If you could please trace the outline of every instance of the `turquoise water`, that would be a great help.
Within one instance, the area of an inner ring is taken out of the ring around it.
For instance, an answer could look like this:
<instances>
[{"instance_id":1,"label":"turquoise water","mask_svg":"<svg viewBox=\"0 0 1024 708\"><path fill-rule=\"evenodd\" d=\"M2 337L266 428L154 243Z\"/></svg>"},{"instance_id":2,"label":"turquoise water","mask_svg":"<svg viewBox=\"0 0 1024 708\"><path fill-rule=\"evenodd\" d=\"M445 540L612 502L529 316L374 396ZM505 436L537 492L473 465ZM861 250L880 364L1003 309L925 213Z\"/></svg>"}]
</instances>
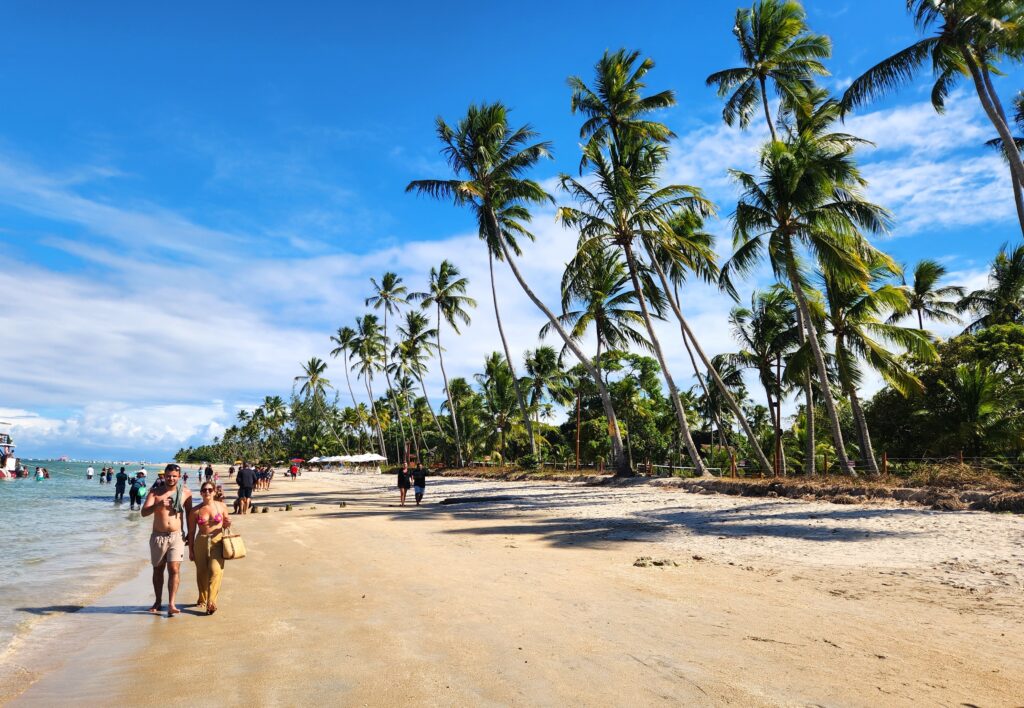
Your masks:
<instances>
[{"instance_id":1,"label":"turquoise water","mask_svg":"<svg viewBox=\"0 0 1024 708\"><path fill-rule=\"evenodd\" d=\"M24 460L31 474L37 465L49 468L51 479L38 482L33 478L0 482L0 658L36 623L45 620L56 607L88 603L118 583L131 577L148 561L147 539L151 521L128 509L127 495L120 509L113 502L115 484L98 484L99 469L113 463L72 463ZM164 465L146 466L151 483ZM87 482L85 469L94 466L97 477ZM189 487L196 486L194 470L190 470ZM139 597L140 606L152 602L152 598ZM129 473L138 469L138 465L125 465ZM115 473L121 465L114 463Z\"/></svg>"}]
</instances>

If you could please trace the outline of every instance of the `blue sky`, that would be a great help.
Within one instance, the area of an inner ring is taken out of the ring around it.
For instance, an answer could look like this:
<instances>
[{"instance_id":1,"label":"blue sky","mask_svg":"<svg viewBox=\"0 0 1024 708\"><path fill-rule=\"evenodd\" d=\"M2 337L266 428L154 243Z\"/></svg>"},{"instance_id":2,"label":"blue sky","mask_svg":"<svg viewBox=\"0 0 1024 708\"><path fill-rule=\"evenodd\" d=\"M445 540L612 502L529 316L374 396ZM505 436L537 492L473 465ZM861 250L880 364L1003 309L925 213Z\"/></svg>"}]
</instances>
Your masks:
<instances>
[{"instance_id":1,"label":"blue sky","mask_svg":"<svg viewBox=\"0 0 1024 708\"><path fill-rule=\"evenodd\" d=\"M25 454L157 457L220 432L238 410L270 393L287 394L300 361L329 352L328 334L361 313L369 277L393 268L418 290L431 266L449 257L469 275L480 306L471 329L450 347L451 375L470 375L497 345L486 287L486 262L466 213L402 193L409 179L447 174L432 130L435 115L455 120L470 102L501 100L513 108L513 121L530 123L555 145L555 159L537 171L546 181L578 165L578 118L570 114L567 75L587 77L604 49L635 48L656 59L649 86L675 89L680 105L661 116L678 134L668 177L703 187L721 206L719 253L729 254L727 216L736 197L725 169L750 166L765 130L726 128L720 121L721 102L703 82L710 72L737 64L732 3L445 3L379 3L347 8L335 3L49 3L9 2L0 7L8 36L0 51L0 90L8 108L0 113L0 253L5 263L0 325L19 342L0 351L0 419L14 419ZM860 157L875 199L895 212L896 226L884 246L905 263L927 256L941 259L969 287L984 283L984 267L1001 242L1017 238L1007 176L997 157L981 145L991 132L968 83L952 98L947 116L933 114L924 81L862 111L849 122L851 130L878 143ZM869 65L912 42L916 35L899 2L807 2L810 25L834 40L829 86L838 91ZM538 243L526 252L523 265L549 301L574 239L545 212L536 214ZM721 352L731 346L723 319L732 303L720 294L698 287L687 296L689 313L707 332L707 348ZM517 352L535 346L540 319L503 272L500 293ZM1005 101L1023 83L1016 69L998 82ZM331 376L341 384L340 364L332 363ZM440 396L439 377L431 377L432 395ZM668 349L679 349L667 328Z\"/></svg>"}]
</instances>

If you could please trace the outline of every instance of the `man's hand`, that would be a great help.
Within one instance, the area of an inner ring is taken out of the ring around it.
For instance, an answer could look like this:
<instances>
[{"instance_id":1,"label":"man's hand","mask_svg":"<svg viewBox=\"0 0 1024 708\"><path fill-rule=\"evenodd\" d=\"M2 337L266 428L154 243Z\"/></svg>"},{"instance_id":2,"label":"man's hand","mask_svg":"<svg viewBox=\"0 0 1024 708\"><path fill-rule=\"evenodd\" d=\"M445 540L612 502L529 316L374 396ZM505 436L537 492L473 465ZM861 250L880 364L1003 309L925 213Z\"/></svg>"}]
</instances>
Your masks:
<instances>
[{"instance_id":1,"label":"man's hand","mask_svg":"<svg viewBox=\"0 0 1024 708\"><path fill-rule=\"evenodd\" d=\"M190 563L195 561L194 551L193 547L189 544L189 559Z\"/></svg>"}]
</instances>

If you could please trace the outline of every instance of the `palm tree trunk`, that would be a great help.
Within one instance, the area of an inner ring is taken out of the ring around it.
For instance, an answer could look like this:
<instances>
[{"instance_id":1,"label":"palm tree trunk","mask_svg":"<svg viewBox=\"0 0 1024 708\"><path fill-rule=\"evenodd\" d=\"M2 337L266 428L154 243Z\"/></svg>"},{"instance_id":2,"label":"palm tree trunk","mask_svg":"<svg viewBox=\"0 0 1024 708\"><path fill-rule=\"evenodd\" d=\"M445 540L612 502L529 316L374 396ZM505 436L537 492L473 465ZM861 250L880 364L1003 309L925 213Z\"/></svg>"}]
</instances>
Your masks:
<instances>
[{"instance_id":1,"label":"palm tree trunk","mask_svg":"<svg viewBox=\"0 0 1024 708\"><path fill-rule=\"evenodd\" d=\"M631 279L651 343L653 349L663 372L685 445L695 469L700 477L709 474L704 466L697 448L692 438L685 412L680 401L677 388L669 370L659 341L654 331L653 325L638 274L638 268L635 257L630 244L626 243L622 246L625 254Z\"/></svg>"},{"instance_id":2,"label":"palm tree trunk","mask_svg":"<svg viewBox=\"0 0 1024 708\"><path fill-rule=\"evenodd\" d=\"M924 332L923 321L923 308L917 308L917 312L919 323L919 330Z\"/></svg>"},{"instance_id":3,"label":"palm tree trunk","mask_svg":"<svg viewBox=\"0 0 1024 708\"><path fill-rule=\"evenodd\" d=\"M505 243L502 239L501 246L504 258L522 288L529 298L547 317L556 331L596 383L608 423L612 444L613 465L617 476L632 476L633 472L626 457L622 439L611 398L599 372L561 325L554 313L543 303L527 284Z\"/></svg>"},{"instance_id":4,"label":"palm tree trunk","mask_svg":"<svg viewBox=\"0 0 1024 708\"><path fill-rule=\"evenodd\" d=\"M772 142L778 140L775 128L772 120L767 97L766 86L766 81L764 77L759 77L762 101L766 120L772 137Z\"/></svg>"},{"instance_id":5,"label":"palm tree trunk","mask_svg":"<svg viewBox=\"0 0 1024 708\"><path fill-rule=\"evenodd\" d=\"M382 426L376 412L375 404L371 386L368 378L364 379L366 386L372 415L376 424L378 435L381 453L387 459L387 453L383 433Z\"/></svg>"},{"instance_id":6,"label":"palm tree trunk","mask_svg":"<svg viewBox=\"0 0 1024 708\"><path fill-rule=\"evenodd\" d=\"M684 343L688 337L719 390L725 399L728 407L737 418L764 472L772 472L772 466L760 446L752 429L734 397L704 352L697 339L694 335L681 311L679 304L669 289L666 274L654 256L649 259L657 271L663 289L676 317L679 321Z\"/></svg>"},{"instance_id":7,"label":"palm tree trunk","mask_svg":"<svg viewBox=\"0 0 1024 708\"><path fill-rule=\"evenodd\" d=\"M845 338L841 335L836 337L835 346L840 378L844 389L850 401L852 413L856 424L862 461L865 467L872 476L879 476L879 471L875 459L869 431L857 393L856 387L852 382L852 377L844 364L845 358Z\"/></svg>"},{"instance_id":8,"label":"palm tree trunk","mask_svg":"<svg viewBox=\"0 0 1024 708\"><path fill-rule=\"evenodd\" d=\"M788 472L787 467L787 462L783 443L782 420L782 413L781 408L783 396L781 369L781 354L776 354L776 381L778 393L775 427L776 434L775 447L781 469L783 476L787 476Z\"/></svg>"},{"instance_id":9,"label":"palm tree trunk","mask_svg":"<svg viewBox=\"0 0 1024 708\"><path fill-rule=\"evenodd\" d=\"M990 94L986 87L986 80L983 72L971 50L966 47L961 47L961 52L970 71L978 95L984 110L995 128L1003 144L1005 153L1011 169L1020 184L1024 184L1024 166L1019 153L1014 149L1016 144L1010 131L1007 123L999 113L994 105Z\"/></svg>"},{"instance_id":10,"label":"palm tree trunk","mask_svg":"<svg viewBox=\"0 0 1024 708\"><path fill-rule=\"evenodd\" d=\"M1022 234L1024 234L1024 193L1022 193L1022 181L1011 167L1011 176L1015 205ZM990 73L987 67L983 67L981 72L987 92L997 112L1004 123L1009 129L1009 123L1000 99L991 81ZM1003 143L1004 153L1009 163L1013 158L1020 159L1020 154L1015 141L1009 144Z\"/></svg>"},{"instance_id":11,"label":"palm tree trunk","mask_svg":"<svg viewBox=\"0 0 1024 708\"><path fill-rule=\"evenodd\" d=\"M811 347L819 379L819 389L824 400L829 418L838 461L842 471L846 472L849 468L848 458L845 449L837 409L828 382L828 374L823 355L818 338L816 328L810 316L810 312L795 263L789 258L787 264L788 273L798 306L803 315L803 323L806 333L806 338Z\"/></svg>"},{"instance_id":12,"label":"palm tree trunk","mask_svg":"<svg viewBox=\"0 0 1024 708\"><path fill-rule=\"evenodd\" d=\"M536 458L536 444L532 425L521 387L510 352L499 311L494 274L493 260L493 253L488 249L491 288L496 320L506 359L512 374L513 385L521 415L524 421L528 434L532 455Z\"/></svg>"},{"instance_id":13,"label":"palm tree trunk","mask_svg":"<svg viewBox=\"0 0 1024 708\"><path fill-rule=\"evenodd\" d=\"M445 391L449 406L449 410L452 422L455 439L457 455L458 461L460 468L465 466L460 435L454 403L451 397L448 380L443 361L443 350L440 343L441 315L440 305L439 304L437 309L438 325L436 339L440 366L444 382Z\"/></svg>"},{"instance_id":14,"label":"palm tree trunk","mask_svg":"<svg viewBox=\"0 0 1024 708\"><path fill-rule=\"evenodd\" d=\"M345 374L347 386L350 393L350 396L353 403L353 407L357 406L357 404L351 384L350 379L349 372L349 368L347 364L347 351L343 351L343 365L345 368Z\"/></svg>"},{"instance_id":15,"label":"palm tree trunk","mask_svg":"<svg viewBox=\"0 0 1024 708\"><path fill-rule=\"evenodd\" d=\"M723 428L720 418L719 411L717 406L710 406L711 402L711 397L706 381L697 364L690 342L690 338L686 336L685 330L681 327L682 340L692 366L694 373L705 396L709 403L713 426L721 433ZM713 429L712 434L712 443L713 441Z\"/></svg>"},{"instance_id":16,"label":"palm tree trunk","mask_svg":"<svg viewBox=\"0 0 1024 708\"><path fill-rule=\"evenodd\" d=\"M384 370L389 397L389 402L400 428L403 450L407 449L408 445L403 422L399 413L397 401L392 386L388 370L388 365L385 359ZM387 348L389 343L387 318L388 318L387 306L384 307L384 337L385 357L387 357ZM399 453L399 462L403 458Z\"/></svg>"}]
</instances>

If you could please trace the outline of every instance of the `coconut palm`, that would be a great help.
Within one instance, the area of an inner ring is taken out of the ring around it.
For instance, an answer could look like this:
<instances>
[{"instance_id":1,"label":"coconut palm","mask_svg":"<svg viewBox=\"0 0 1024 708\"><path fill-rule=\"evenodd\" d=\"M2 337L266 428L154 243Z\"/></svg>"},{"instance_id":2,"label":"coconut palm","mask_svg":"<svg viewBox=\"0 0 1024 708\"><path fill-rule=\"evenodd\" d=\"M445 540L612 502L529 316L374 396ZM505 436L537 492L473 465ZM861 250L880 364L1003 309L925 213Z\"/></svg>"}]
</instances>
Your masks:
<instances>
[{"instance_id":1,"label":"coconut palm","mask_svg":"<svg viewBox=\"0 0 1024 708\"><path fill-rule=\"evenodd\" d=\"M429 398L423 377L427 371L427 361L438 350L436 345L437 333L436 329L430 327L430 320L419 311L411 310L406 313L404 323L398 327L398 333L401 338L392 355L402 361L404 370L419 383L424 397L428 402L428 408L441 440L446 437L433 409L429 404Z\"/></svg>"},{"instance_id":2,"label":"coconut palm","mask_svg":"<svg viewBox=\"0 0 1024 708\"><path fill-rule=\"evenodd\" d=\"M943 112L946 98L961 76L970 76L984 111L995 129L1010 169L1021 227L1024 231L1024 207L1021 196L1021 187L1024 183L1024 163L1011 133L1009 122L991 79L997 63L1008 52L1013 59L1020 58L1019 25L1024 9L1014 0L907 0L907 7L921 33L934 32L877 64L853 81L843 96L844 110L850 110L911 82L924 64L930 61L935 78L930 99L937 112Z\"/></svg>"},{"instance_id":3,"label":"coconut palm","mask_svg":"<svg viewBox=\"0 0 1024 708\"><path fill-rule=\"evenodd\" d=\"M565 404L574 397L569 375L561 368L558 355L554 348L549 346L540 346L532 351L527 351L524 357L524 364L529 393L529 402L538 423L542 406L546 399Z\"/></svg>"},{"instance_id":4,"label":"coconut palm","mask_svg":"<svg viewBox=\"0 0 1024 708\"><path fill-rule=\"evenodd\" d=\"M496 437L499 443L499 450L503 463L506 458L506 436L512 425L517 404L514 391L512 370L499 353L494 352L486 359L484 373L473 376L482 390L485 413L490 423L487 427L487 431L492 440Z\"/></svg>"},{"instance_id":5,"label":"coconut palm","mask_svg":"<svg viewBox=\"0 0 1024 708\"><path fill-rule=\"evenodd\" d=\"M858 393L862 379L861 360L877 372L896 390L906 395L912 390L923 391L921 383L899 355L890 350L891 345L911 354L919 361L935 361L937 357L930 335L919 329L906 328L884 322L881 318L892 312L907 311L908 299L904 289L884 281L894 273L891 264L880 259L870 264L870 279L866 287L861 283L852 283L844 279L824 276L824 289L827 308L825 332L833 337L837 372L840 384L850 403L858 434L862 462L871 474L878 475L871 438Z\"/></svg>"},{"instance_id":6,"label":"coconut palm","mask_svg":"<svg viewBox=\"0 0 1024 708\"><path fill-rule=\"evenodd\" d=\"M964 332L976 332L996 324L1024 324L1024 243L1009 251L1004 243L991 266L989 277L989 287L973 291L962 298L956 305L958 312L974 314L977 318L965 328Z\"/></svg>"},{"instance_id":7,"label":"coconut palm","mask_svg":"<svg viewBox=\"0 0 1024 708\"><path fill-rule=\"evenodd\" d=\"M784 103L799 103L813 76L827 76L828 72L820 61L831 57L831 44L828 37L811 33L805 22L806 14L802 6L793 0L757 0L750 9L737 9L733 31L739 44L743 66L716 72L707 78L706 85L716 87L719 97L729 97L723 110L723 118L730 127L738 121L741 128L747 127L760 102L773 140L778 138L769 105L767 86L769 80Z\"/></svg>"},{"instance_id":8,"label":"coconut palm","mask_svg":"<svg viewBox=\"0 0 1024 708\"><path fill-rule=\"evenodd\" d=\"M329 352L332 357L342 356L347 386L354 406L357 404L351 384L349 373L348 357L352 353L354 345L357 339L357 332L349 326L339 327L336 334L331 336L330 340L337 346Z\"/></svg>"},{"instance_id":9,"label":"coconut palm","mask_svg":"<svg viewBox=\"0 0 1024 708\"><path fill-rule=\"evenodd\" d=\"M944 410L940 411L940 418L945 421L947 432L942 436L946 442L966 451L972 456L980 456L983 450L983 442L1008 444L1019 449L1024 443L1024 429L1020 407L1024 392L1020 386L1006 386L998 374L978 363L958 365L950 382L942 384L946 394Z\"/></svg>"},{"instance_id":10,"label":"coconut palm","mask_svg":"<svg viewBox=\"0 0 1024 708\"><path fill-rule=\"evenodd\" d=\"M312 357L303 367L303 374L295 377L294 381L302 384L298 393L308 399L322 399L326 394L326 390L332 387L330 380L323 375L328 365L317 357Z\"/></svg>"},{"instance_id":11,"label":"coconut palm","mask_svg":"<svg viewBox=\"0 0 1024 708\"><path fill-rule=\"evenodd\" d=\"M401 277L390 271L384 273L379 284L374 277L369 278L375 294L365 299L365 304L374 308L383 310L383 345L386 353L389 343L388 316L399 312L400 306L407 303L407 289L402 283ZM402 438L403 449L407 449L407 443L404 425L398 410L392 410L398 422ZM385 364L384 371L388 390L391 400L395 400L394 392L392 387L389 369Z\"/></svg>"},{"instance_id":12,"label":"coconut palm","mask_svg":"<svg viewBox=\"0 0 1024 708\"><path fill-rule=\"evenodd\" d=\"M371 314L356 318L356 338L353 343L352 351L355 358L352 368L358 371L358 376L363 378L371 408L371 415L376 423L381 454L387 457L383 433L382 416L378 413L372 389L372 380L375 372L381 371L384 366L385 341L377 317Z\"/></svg>"},{"instance_id":13,"label":"coconut palm","mask_svg":"<svg viewBox=\"0 0 1024 708\"><path fill-rule=\"evenodd\" d=\"M518 267L515 257L521 254L517 238L533 238L525 225L530 219L528 205L549 202L551 197L535 181L523 178L524 173L549 153L549 144L545 142L532 143L538 135L527 125L515 130L509 126L506 108L500 102L479 107L471 105L465 118L454 128L439 118L437 122L438 135L444 145L443 152L457 177L446 180L419 180L411 182L406 189L438 198L450 198L458 205L470 207L477 219L480 238L486 242L492 273L494 257L506 262L523 291L544 314L597 384L611 433L613 462L618 474L631 475L625 456L610 396L596 369L557 320L556 316L530 288ZM518 380L513 373L513 385L534 453L536 448L530 419ZM511 369L511 358L496 305L496 316L507 360ZM497 306L496 291L492 274L492 296Z\"/></svg>"},{"instance_id":14,"label":"coconut palm","mask_svg":"<svg viewBox=\"0 0 1024 708\"><path fill-rule=\"evenodd\" d=\"M818 386L828 414L841 469L847 469L848 463L835 402L828 384L829 377L816 325L812 317L800 264L800 249L806 249L824 272L834 279L845 282L866 282L869 271L862 256L870 250L860 232L881 233L888 227L888 214L884 209L864 199L862 193L866 184L852 159L854 142L823 136L825 121L815 121L812 128L797 124L787 142L775 141L763 147L759 160L760 174L756 176L737 170L730 171L743 191L733 216L735 253L723 272L724 281L728 282L730 270L749 271L766 249L775 275L786 280L795 297L804 339L810 346L818 378ZM837 115L835 103L828 102L820 107L819 114Z\"/></svg>"},{"instance_id":15,"label":"coconut palm","mask_svg":"<svg viewBox=\"0 0 1024 708\"><path fill-rule=\"evenodd\" d=\"M948 286L938 287L938 283L947 273L947 269L936 261L925 259L918 262L914 267L912 284L908 285L904 282L904 290L906 294L906 309L895 311L888 321L893 324L904 318L912 312L917 314L918 328L924 331L924 318L940 322L961 322L956 313L957 300L946 299L953 297L961 299L966 295L964 288L957 286Z\"/></svg>"},{"instance_id":16,"label":"coconut palm","mask_svg":"<svg viewBox=\"0 0 1024 708\"><path fill-rule=\"evenodd\" d=\"M464 466L463 449L454 403L450 392L449 383L443 360L443 349L440 338L442 321L446 321L457 335L459 331L459 322L468 325L471 320L467 308L475 308L477 304L475 300L465 295L469 280L461 276L457 267L445 259L438 268L431 268L428 292L410 294L410 300L419 300L424 309L431 307L436 307L438 325L435 331L436 350L444 382L446 396L454 433L459 467Z\"/></svg>"},{"instance_id":17,"label":"coconut palm","mask_svg":"<svg viewBox=\"0 0 1024 708\"><path fill-rule=\"evenodd\" d=\"M765 291L756 291L752 294L750 307L737 307L732 309L729 317L734 337L741 345L740 351L733 355L733 361L745 367L754 369L765 392L773 427L776 475L785 471L786 462L782 447L781 408L785 393L782 374L783 361L797 345L794 310L795 304L790 293L784 287L776 286Z\"/></svg>"}]
</instances>

